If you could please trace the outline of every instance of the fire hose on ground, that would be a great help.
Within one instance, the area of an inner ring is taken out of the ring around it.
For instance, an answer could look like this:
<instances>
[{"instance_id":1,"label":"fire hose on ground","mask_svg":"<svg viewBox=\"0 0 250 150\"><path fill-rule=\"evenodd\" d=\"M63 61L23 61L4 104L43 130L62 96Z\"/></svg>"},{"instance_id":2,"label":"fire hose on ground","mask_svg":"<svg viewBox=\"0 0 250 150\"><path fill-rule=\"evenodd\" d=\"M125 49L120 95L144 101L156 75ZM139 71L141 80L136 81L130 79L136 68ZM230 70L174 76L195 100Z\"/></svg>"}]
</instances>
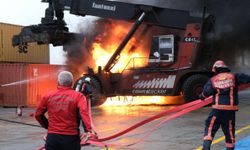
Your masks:
<instances>
[{"instance_id":1,"label":"fire hose on ground","mask_svg":"<svg viewBox=\"0 0 250 150\"><path fill-rule=\"evenodd\" d=\"M184 104L179 106L162 112L137 123L134 125L124 130L110 136L102 138L83 140L81 142L81 146L83 146L87 144L89 144L102 147L112 147L119 148L134 145L145 140L151 133L157 129L163 124L173 119L177 118L186 114L190 112L201 108L212 103L212 97L208 97L204 101L200 100L196 100L192 102ZM123 145L108 143L104 142L106 141L117 138L129 132L154 120L164 117L164 116L168 116L167 117L157 124L147 131L143 137L134 142ZM18 123L31 126L38 127L38 125L36 125L24 123L2 119L0 119L0 120L14 123ZM246 84L239 86L239 91L241 91L250 87L250 84ZM37 148L37 150L44 150L44 146ZM89 106L90 115L91 113L91 107Z\"/></svg>"},{"instance_id":2,"label":"fire hose on ground","mask_svg":"<svg viewBox=\"0 0 250 150\"><path fill-rule=\"evenodd\" d=\"M87 141L81 141L81 145L90 144L98 146L109 147L107 146L116 147L124 147L134 145L145 140L149 135L163 124L173 119L177 118L186 114L190 112L201 108L212 103L212 97L209 97L204 100L196 100L192 102L181 105L177 107L173 108L169 110L164 111L158 114L148 118L124 130L108 137L96 139L90 139ZM131 131L143 125L152 121L160 118L165 116L167 115L171 115L167 117L159 123L157 124L147 132L146 133L142 138L132 143L131 143L124 145L112 144L108 143L104 143L104 141L108 141L109 140L114 139ZM239 86L239 91L241 91L250 87L250 84L246 84Z\"/></svg>"}]
</instances>

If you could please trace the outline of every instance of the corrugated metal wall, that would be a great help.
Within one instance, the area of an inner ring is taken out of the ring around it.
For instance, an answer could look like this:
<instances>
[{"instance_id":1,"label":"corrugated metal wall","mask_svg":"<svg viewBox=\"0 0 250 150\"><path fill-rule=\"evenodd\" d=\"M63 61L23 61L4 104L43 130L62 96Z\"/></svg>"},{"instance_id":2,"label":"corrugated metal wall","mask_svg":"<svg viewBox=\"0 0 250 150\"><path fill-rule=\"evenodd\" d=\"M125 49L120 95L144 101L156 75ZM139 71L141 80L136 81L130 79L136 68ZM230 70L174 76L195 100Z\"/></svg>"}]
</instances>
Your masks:
<instances>
[{"instance_id":1,"label":"corrugated metal wall","mask_svg":"<svg viewBox=\"0 0 250 150\"><path fill-rule=\"evenodd\" d=\"M27 67L27 77L32 81L28 83L27 90L27 106L36 106L36 105L41 99L43 95L44 94L49 91L52 90L56 89L57 85L57 77L58 73L62 70L64 70L64 66L59 65L55 65L37 64L32 64Z\"/></svg>"},{"instance_id":2,"label":"corrugated metal wall","mask_svg":"<svg viewBox=\"0 0 250 150\"><path fill-rule=\"evenodd\" d=\"M57 85L57 75L59 71L64 70L64 66L60 65L37 64L8 64L2 63L0 66L0 106L19 106L17 105L25 106L35 106L41 99L42 95L51 90L55 89Z\"/></svg>"},{"instance_id":3,"label":"corrugated metal wall","mask_svg":"<svg viewBox=\"0 0 250 150\"><path fill-rule=\"evenodd\" d=\"M49 54L49 46L47 45L38 45L34 43L29 44L28 51L27 53L19 53L18 51L18 47L16 47L14 48L11 43L12 41L12 36L20 33L22 26L13 25L4 23L0 23L0 62L17 62L36 63L44 63L48 64L49 62L50 57Z\"/></svg>"},{"instance_id":4,"label":"corrugated metal wall","mask_svg":"<svg viewBox=\"0 0 250 150\"><path fill-rule=\"evenodd\" d=\"M26 72L26 65L24 64L0 64L0 82L1 86L5 85L3 86L5 87L0 87L0 104L3 106L15 106L19 105L26 106L26 101L27 97L26 95L27 91L26 84L22 84L25 82L20 82L26 79L27 79Z\"/></svg>"}]
</instances>

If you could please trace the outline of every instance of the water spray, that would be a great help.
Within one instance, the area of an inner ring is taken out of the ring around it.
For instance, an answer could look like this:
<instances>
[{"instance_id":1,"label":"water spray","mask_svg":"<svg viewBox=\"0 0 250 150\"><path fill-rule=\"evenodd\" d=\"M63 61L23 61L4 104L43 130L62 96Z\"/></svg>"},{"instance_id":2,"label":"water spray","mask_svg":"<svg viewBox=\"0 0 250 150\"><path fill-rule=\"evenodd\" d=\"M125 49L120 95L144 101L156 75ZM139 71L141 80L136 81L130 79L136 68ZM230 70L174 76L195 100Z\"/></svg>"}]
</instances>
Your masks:
<instances>
[{"instance_id":1,"label":"water spray","mask_svg":"<svg viewBox=\"0 0 250 150\"><path fill-rule=\"evenodd\" d=\"M50 75L54 75L58 73L52 73L54 74L49 74L34 78L21 80L19 81L14 82L0 85L2 87L4 87L16 85L28 83L32 81L37 80L43 79L49 77Z\"/></svg>"}]
</instances>

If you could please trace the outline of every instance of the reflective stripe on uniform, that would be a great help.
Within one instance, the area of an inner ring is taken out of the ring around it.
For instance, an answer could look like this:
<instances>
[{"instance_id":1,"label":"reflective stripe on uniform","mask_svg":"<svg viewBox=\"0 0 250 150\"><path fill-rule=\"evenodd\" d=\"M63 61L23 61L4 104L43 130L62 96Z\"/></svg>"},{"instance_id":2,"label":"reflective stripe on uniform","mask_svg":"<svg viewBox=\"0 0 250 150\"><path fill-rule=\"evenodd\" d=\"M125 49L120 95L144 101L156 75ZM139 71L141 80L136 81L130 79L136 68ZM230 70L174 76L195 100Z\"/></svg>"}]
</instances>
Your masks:
<instances>
[{"instance_id":1,"label":"reflective stripe on uniform","mask_svg":"<svg viewBox=\"0 0 250 150\"><path fill-rule=\"evenodd\" d=\"M212 105L213 110L214 109L225 110L238 110L238 106L222 105Z\"/></svg>"},{"instance_id":2,"label":"reflective stripe on uniform","mask_svg":"<svg viewBox=\"0 0 250 150\"><path fill-rule=\"evenodd\" d=\"M226 148L234 148L235 144L233 143L226 143Z\"/></svg>"},{"instance_id":3,"label":"reflective stripe on uniform","mask_svg":"<svg viewBox=\"0 0 250 150\"><path fill-rule=\"evenodd\" d=\"M213 116L210 122L207 135L204 137L204 140L213 140L213 137L211 136L214 123L216 119L216 116Z\"/></svg>"},{"instance_id":4,"label":"reflective stripe on uniform","mask_svg":"<svg viewBox=\"0 0 250 150\"><path fill-rule=\"evenodd\" d=\"M229 130L230 138L233 144L234 142L235 144L235 139L233 133L232 129L233 130L232 120L230 120L229 123Z\"/></svg>"},{"instance_id":5,"label":"reflective stripe on uniform","mask_svg":"<svg viewBox=\"0 0 250 150\"><path fill-rule=\"evenodd\" d=\"M230 106L233 106L234 104L234 98L233 93L234 87L230 87Z\"/></svg>"},{"instance_id":6,"label":"reflective stripe on uniform","mask_svg":"<svg viewBox=\"0 0 250 150\"><path fill-rule=\"evenodd\" d=\"M217 89L217 92L215 96L215 105L219 105L219 97L220 91L221 90Z\"/></svg>"}]
</instances>

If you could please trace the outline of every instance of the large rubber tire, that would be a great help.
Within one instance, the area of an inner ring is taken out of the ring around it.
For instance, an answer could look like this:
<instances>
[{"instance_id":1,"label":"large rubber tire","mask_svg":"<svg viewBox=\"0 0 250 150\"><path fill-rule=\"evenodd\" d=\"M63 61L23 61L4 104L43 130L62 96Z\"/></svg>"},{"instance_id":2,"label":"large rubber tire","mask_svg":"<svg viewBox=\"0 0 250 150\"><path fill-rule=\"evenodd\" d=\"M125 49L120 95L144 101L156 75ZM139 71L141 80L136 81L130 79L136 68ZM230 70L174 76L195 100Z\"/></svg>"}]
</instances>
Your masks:
<instances>
[{"instance_id":1,"label":"large rubber tire","mask_svg":"<svg viewBox=\"0 0 250 150\"><path fill-rule=\"evenodd\" d=\"M187 78L184 83L182 87L182 89L183 97L186 102L190 102L200 98L198 96L203 90L203 88L206 83L209 79L209 77L204 75L198 74L194 75L193 75Z\"/></svg>"},{"instance_id":2,"label":"large rubber tire","mask_svg":"<svg viewBox=\"0 0 250 150\"><path fill-rule=\"evenodd\" d=\"M103 96L102 92L102 88L101 84L96 78L89 76L84 76L80 78L79 78L74 85L73 88L76 89L76 85L79 80L83 80L87 77L91 78L91 87L92 91L91 100L91 106L94 107L92 106L97 106L101 105L106 101L106 97L104 96Z\"/></svg>"},{"instance_id":3,"label":"large rubber tire","mask_svg":"<svg viewBox=\"0 0 250 150\"><path fill-rule=\"evenodd\" d=\"M91 102L91 106L99 106L103 104L106 100L107 99L104 95L103 97L101 83L96 79L92 77L91 78L92 93Z\"/></svg>"}]
</instances>

